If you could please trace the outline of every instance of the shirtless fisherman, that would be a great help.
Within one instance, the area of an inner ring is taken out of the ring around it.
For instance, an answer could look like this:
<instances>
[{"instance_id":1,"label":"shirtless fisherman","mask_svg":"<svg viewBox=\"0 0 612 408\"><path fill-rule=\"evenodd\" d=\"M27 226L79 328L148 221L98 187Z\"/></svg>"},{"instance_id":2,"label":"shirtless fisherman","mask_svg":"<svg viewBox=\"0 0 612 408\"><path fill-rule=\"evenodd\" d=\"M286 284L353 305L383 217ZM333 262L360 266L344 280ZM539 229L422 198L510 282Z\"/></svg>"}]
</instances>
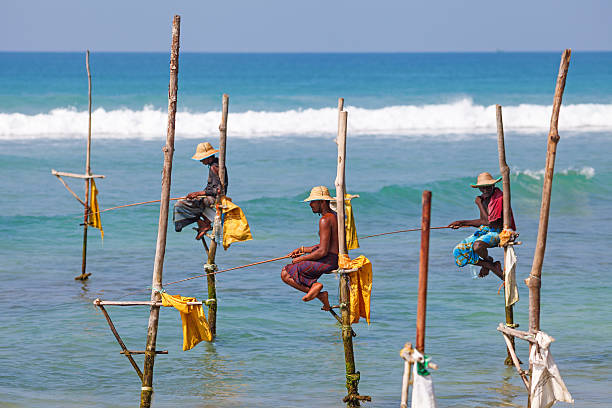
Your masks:
<instances>
[{"instance_id":1,"label":"shirtless fisherman","mask_svg":"<svg viewBox=\"0 0 612 408\"><path fill-rule=\"evenodd\" d=\"M300 247L288 254L293 258L292 263L282 268L281 279L287 284L305 293L301 300L306 302L318 298L323 304L322 310L331 310L327 291L322 291L323 285L317 281L322 274L330 272L338 268L338 235L336 213L331 210L330 201L335 200L329 194L329 190L324 186L313 187L309 197L303 201L309 203L313 213L320 214L319 227L319 234L320 240L319 244L309 247Z\"/></svg>"},{"instance_id":2,"label":"shirtless fisherman","mask_svg":"<svg viewBox=\"0 0 612 408\"><path fill-rule=\"evenodd\" d=\"M492 270L500 279L504 280L503 270L499 261L495 261L488 253L488 249L499 245L500 239L499 234L503 228L503 192L494 185L502 179L493 179L490 173L485 172L478 175L476 184L471 184L471 188L478 188L482 194L476 197L475 202L479 210L480 218L472 220L460 220L452 222L448 226L454 229L469 226L479 228L474 234L461 241L453 250L456 264L461 268L467 264L473 264L481 267L479 277L484 277ZM516 230L512 213L510 210L511 218L510 226L512 230Z\"/></svg>"},{"instance_id":3,"label":"shirtless fisherman","mask_svg":"<svg viewBox=\"0 0 612 408\"><path fill-rule=\"evenodd\" d=\"M180 232L184 227L194 222L198 223L198 232L196 236L196 240L200 240L206 232L211 229L211 223L209 217L214 217L214 206L217 194L221 192L221 185L219 175L219 163L218 158L214 155L219 152L211 146L208 142L198 144L195 155L191 159L200 161L204 165L209 165L207 184L204 190L192 192L186 195L185 199L177 201L174 207L173 220L176 232ZM222 194L226 194L228 182L227 169L225 172L225 188ZM208 217L204 214L209 211Z\"/></svg>"}]
</instances>

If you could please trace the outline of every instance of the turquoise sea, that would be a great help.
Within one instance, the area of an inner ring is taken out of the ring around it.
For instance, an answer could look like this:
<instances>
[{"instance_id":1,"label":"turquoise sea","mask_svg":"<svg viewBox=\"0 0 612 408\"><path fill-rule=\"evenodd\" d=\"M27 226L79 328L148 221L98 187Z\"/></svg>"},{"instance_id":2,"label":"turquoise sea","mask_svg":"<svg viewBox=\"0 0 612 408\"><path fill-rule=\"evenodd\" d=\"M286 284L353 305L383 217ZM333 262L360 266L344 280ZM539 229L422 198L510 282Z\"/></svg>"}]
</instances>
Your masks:
<instances>
[{"instance_id":1,"label":"turquoise sea","mask_svg":"<svg viewBox=\"0 0 612 408\"><path fill-rule=\"evenodd\" d=\"M255 239L216 253L220 269L284 255L296 247L317 242L317 216L301 201L315 184L333 186L336 170L337 97L344 97L348 114L347 191L361 196L353 202L359 236L420 226L421 191L432 190L432 227L478 216L470 184L482 170L499 175L494 104L503 104L507 158L511 167L512 203L523 245L517 249L520 299L514 317L525 330L528 326L528 291L522 280L528 276L534 252L550 113L561 53L386 54L182 54L180 58L176 146L172 177L172 197L202 188L207 169L190 159L198 142L218 143L221 94L230 94L227 154L230 197L245 211ZM0 330L0 407L131 407L139 404L140 382L92 301L98 297L107 300L148 300L153 266L159 205L151 204L103 213L104 241L96 229L89 232L88 282L73 281L81 267L82 208L49 171L83 172L87 130L87 80L83 53L0 53ZM572 57L559 124L560 140L557 153L547 248L542 277L542 329L556 339L550 350L578 407L608 407L612 377L612 312L609 305L611 258L606 248L612 237L612 53L575 53ZM180 318L176 309L162 309L157 347L170 352L155 359L155 407L339 407L344 394L344 359L340 330L333 319L280 280L282 261L218 275L218 339L183 353ZM474 279L475 270L456 268L450 251L470 230L438 230L431 233L426 351L440 366L433 376L439 407L526 407L526 392L513 368L504 366L505 343L495 328L505 318L498 278ZM167 115L168 54L93 53L91 59L93 80L92 171L107 177L97 182L101 208L159 198ZM415 342L419 233L405 233L363 240L352 256L364 254L373 262L372 323L354 325L356 367L361 372L360 393L372 396L371 407L398 407L403 364L398 352L407 341ZM201 274L205 256L191 229L178 234L169 228L164 270L164 282ZM149 308L107 308L128 349L144 350ZM206 280L198 279L168 287L168 293L206 298ZM336 304L338 280L329 274L321 279ZM527 345L518 341L519 357L527 362ZM84 194L81 180L67 180L76 192ZM499 248L491 252L496 259L503 255Z\"/></svg>"}]
</instances>

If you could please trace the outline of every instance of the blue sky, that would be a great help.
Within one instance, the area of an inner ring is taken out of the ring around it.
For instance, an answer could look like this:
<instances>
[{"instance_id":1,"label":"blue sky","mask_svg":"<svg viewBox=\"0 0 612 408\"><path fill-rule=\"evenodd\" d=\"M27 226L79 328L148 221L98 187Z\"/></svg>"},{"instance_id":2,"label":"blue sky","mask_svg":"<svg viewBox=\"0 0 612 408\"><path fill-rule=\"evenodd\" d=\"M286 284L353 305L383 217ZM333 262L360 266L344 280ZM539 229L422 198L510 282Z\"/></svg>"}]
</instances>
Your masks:
<instances>
[{"instance_id":1,"label":"blue sky","mask_svg":"<svg viewBox=\"0 0 612 408\"><path fill-rule=\"evenodd\" d=\"M94 51L168 51L172 16L178 13L182 18L181 50L195 52L386 52L545 51L559 51L565 48L577 50L612 50L612 0L515 0L507 1L485 0L351 0L223 0L213 1L177 0L173 1L109 0L98 1L78 0L19 0L3 2L0 29L0 51L80 51L87 49Z\"/></svg>"}]
</instances>

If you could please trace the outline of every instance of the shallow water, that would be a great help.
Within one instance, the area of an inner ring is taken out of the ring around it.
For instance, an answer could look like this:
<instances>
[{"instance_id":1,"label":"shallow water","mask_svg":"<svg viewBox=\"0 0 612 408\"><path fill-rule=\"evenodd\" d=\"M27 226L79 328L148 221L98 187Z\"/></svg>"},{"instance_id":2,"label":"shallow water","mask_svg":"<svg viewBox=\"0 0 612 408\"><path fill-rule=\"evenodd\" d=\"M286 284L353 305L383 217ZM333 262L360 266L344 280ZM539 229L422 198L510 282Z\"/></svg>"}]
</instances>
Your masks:
<instances>
[{"instance_id":1,"label":"shallow water","mask_svg":"<svg viewBox=\"0 0 612 408\"><path fill-rule=\"evenodd\" d=\"M0 141L0 274L4 290L0 292L0 407L134 407L141 391L139 381L111 333L102 314L92 304L93 299L146 301L152 273L159 207L153 204L103 213L104 242L96 230L89 230L88 282L73 281L80 272L82 231L80 206L50 174L50 169L82 172L84 143L82 134L58 138L3 136ZM252 406L265 407L340 406L345 393L343 352L339 326L314 303L302 303L300 294L280 281L281 261L218 275L218 339L183 353L179 313L172 309L162 309L157 346L170 352L155 359L154 406L219 407ZM608 306L610 257L602 247L610 238L612 175L610 131L560 131L542 290L542 328L556 339L551 350L578 407L606 407L612 375L612 314ZM432 226L447 225L451 220L477 217L473 190L468 185L481 170L498 174L495 132L485 130L460 134L363 135L348 137L347 191L362 196L353 202L359 236L419 226L422 190L433 190ZM471 269L455 267L450 251L469 231L439 230L431 234L426 350L441 368L433 374L439 407L527 406L524 388L513 368L504 367L505 343L495 328L505 317L497 278L473 279ZM335 121L319 134L290 133L280 136L255 138L233 137L231 108L228 137L229 195L245 210L255 239L218 252L217 262L221 269L279 256L299 246L315 243L317 218L302 201L312 185L333 185L336 169ZM415 337L419 233L407 233L363 240L353 255L366 254L375 266L371 325L356 324L355 353L357 369L361 372L360 393L373 396L372 407L391 407L399 404L403 364L398 351ZM93 137L92 170L107 176L98 182L102 208L159 198L164 127L155 136ZM523 245L517 249L519 282L529 274L537 231L547 132L506 132L507 154L512 170L512 203ZM178 234L169 229L163 281L175 280L202 273L203 251L189 228ZM172 183L172 197L201 188L207 169L189 159L198 139L177 133ZM144 349L148 308L107 308L128 349ZM206 298L206 280L198 279L167 287L169 293ZM519 283L520 298L514 316L524 329L528 326L528 290ZM321 279L336 304L338 283L332 275ZM527 362L527 345L518 341L519 356ZM82 183L71 181L74 190L82 193ZM360 117L349 109L349 122ZM503 253L497 248L491 254L498 259Z\"/></svg>"}]
</instances>

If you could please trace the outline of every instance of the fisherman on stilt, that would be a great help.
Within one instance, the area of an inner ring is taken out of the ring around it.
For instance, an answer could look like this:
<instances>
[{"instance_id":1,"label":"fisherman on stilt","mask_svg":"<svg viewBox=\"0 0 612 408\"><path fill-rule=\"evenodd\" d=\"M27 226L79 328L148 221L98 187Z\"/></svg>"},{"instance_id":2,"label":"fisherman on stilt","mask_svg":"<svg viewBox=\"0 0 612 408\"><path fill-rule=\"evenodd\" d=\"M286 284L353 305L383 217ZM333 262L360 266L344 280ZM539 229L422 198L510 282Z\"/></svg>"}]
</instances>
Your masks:
<instances>
[{"instance_id":1,"label":"fisherman on stilt","mask_svg":"<svg viewBox=\"0 0 612 408\"><path fill-rule=\"evenodd\" d=\"M453 251L456 264L460 267L470 264L481 266L479 277L487 276L490 270L503 281L504 276L501 264L488 254L488 249L500 245L500 233L503 228L503 192L494 185L503 178L494 179L488 171L478 175L476 184L471 184L471 188L478 188L482 194L475 198L475 203L479 210L480 218L472 220L460 220L452 222L447 226L455 229L472 226L479 229L458 244ZM516 229L513 216L510 209L511 218L510 227L515 231Z\"/></svg>"},{"instance_id":2,"label":"fisherman on stilt","mask_svg":"<svg viewBox=\"0 0 612 408\"><path fill-rule=\"evenodd\" d=\"M173 219L176 232L180 232L184 227L192 223L197 222L198 226L198 232L196 236L196 240L201 239L207 231L211 229L211 221L215 215L215 211L214 207L217 194L221 193L221 184L219 176L219 161L215 154L219 152L212 147L210 143L206 142L198 144L195 155L191 159L200 161L204 165L209 165L208 178L206 188L201 191L197 191L187 194L185 199L177 201L174 206ZM228 180L227 169L225 175L224 190L221 194L225 195L227 190Z\"/></svg>"},{"instance_id":3,"label":"fisherman on stilt","mask_svg":"<svg viewBox=\"0 0 612 408\"><path fill-rule=\"evenodd\" d=\"M323 273L329 273L338 268L338 230L336 214L330 207L330 201L336 200L329 195L329 190L324 186L313 187L309 197L303 201L309 203L313 213L320 214L319 227L319 234L320 240L319 244L309 247L300 247L288 254L293 258L292 263L282 268L281 279L290 286L306 293L301 299L306 302L318 298L323 304L322 310L331 310L327 291L322 291L323 285L317 281Z\"/></svg>"}]
</instances>

